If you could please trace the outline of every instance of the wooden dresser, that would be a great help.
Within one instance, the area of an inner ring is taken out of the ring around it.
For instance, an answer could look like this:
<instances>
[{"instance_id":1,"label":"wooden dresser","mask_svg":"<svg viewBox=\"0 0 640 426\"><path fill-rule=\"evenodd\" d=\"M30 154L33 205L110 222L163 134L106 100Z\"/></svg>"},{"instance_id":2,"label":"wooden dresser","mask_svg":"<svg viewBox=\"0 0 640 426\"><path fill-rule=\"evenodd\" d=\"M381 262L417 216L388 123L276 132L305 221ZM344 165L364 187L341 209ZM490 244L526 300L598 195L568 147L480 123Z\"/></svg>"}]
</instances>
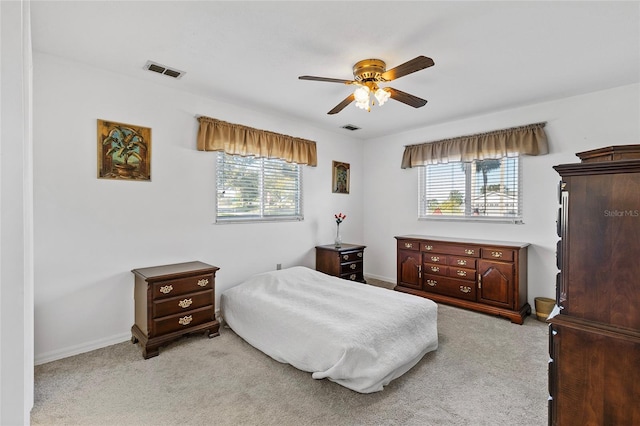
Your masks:
<instances>
[{"instance_id":1,"label":"wooden dresser","mask_svg":"<svg viewBox=\"0 0 640 426\"><path fill-rule=\"evenodd\" d=\"M327 274L354 281L366 283L363 273L364 250L367 246L350 244L342 244L340 248L333 245L316 246L316 270Z\"/></svg>"},{"instance_id":2,"label":"wooden dresser","mask_svg":"<svg viewBox=\"0 0 640 426\"><path fill-rule=\"evenodd\" d=\"M531 313L531 308L527 301L527 253L528 243L516 243L497 241L461 239L415 235L395 237L397 241L397 290L425 297L434 301L505 317L515 323L522 324L525 317Z\"/></svg>"},{"instance_id":3,"label":"wooden dresser","mask_svg":"<svg viewBox=\"0 0 640 426\"><path fill-rule=\"evenodd\" d=\"M558 233L557 264L559 271L556 288L556 304L561 307L560 314L550 319L549 406L549 424L561 426L608 425L640 425L640 145L611 147L578 153L581 163L560 165L554 167L561 177L559 190Z\"/></svg>"},{"instance_id":4,"label":"wooden dresser","mask_svg":"<svg viewBox=\"0 0 640 426\"><path fill-rule=\"evenodd\" d=\"M135 323L132 327L132 343L140 343L143 350L143 357L147 359L158 355L159 347L189 333L206 332L210 338L218 336L219 323L215 318L215 273L220 268L194 260L194 262L166 265L131 270L135 276L134 298L135 302Z\"/></svg>"}]
</instances>

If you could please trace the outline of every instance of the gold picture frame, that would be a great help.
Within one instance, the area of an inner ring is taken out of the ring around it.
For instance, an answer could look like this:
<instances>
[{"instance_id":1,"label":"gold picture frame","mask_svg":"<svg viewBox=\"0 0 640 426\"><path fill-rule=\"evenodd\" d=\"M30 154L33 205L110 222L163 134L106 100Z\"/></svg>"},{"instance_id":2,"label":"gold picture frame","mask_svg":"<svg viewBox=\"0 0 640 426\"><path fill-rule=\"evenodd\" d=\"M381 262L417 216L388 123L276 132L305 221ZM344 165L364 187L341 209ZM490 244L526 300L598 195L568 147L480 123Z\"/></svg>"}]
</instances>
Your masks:
<instances>
[{"instance_id":1,"label":"gold picture frame","mask_svg":"<svg viewBox=\"0 0 640 426\"><path fill-rule=\"evenodd\" d=\"M97 128L98 178L107 179L128 180L151 181L150 169L151 163L151 128L98 119Z\"/></svg>"},{"instance_id":2,"label":"gold picture frame","mask_svg":"<svg viewBox=\"0 0 640 426\"><path fill-rule=\"evenodd\" d=\"M350 164L348 163L333 161L332 170L333 170L332 177L332 192L334 193L349 194L350 186Z\"/></svg>"}]
</instances>

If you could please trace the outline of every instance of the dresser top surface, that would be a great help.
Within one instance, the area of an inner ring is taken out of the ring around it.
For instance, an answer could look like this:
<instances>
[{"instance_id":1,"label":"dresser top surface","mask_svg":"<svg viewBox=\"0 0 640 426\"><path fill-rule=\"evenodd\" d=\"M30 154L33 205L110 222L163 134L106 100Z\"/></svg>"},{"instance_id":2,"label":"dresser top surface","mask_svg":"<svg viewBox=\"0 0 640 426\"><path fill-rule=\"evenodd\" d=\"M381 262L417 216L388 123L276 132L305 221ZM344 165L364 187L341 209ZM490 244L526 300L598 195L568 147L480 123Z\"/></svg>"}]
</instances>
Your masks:
<instances>
[{"instance_id":1,"label":"dresser top surface","mask_svg":"<svg viewBox=\"0 0 640 426\"><path fill-rule=\"evenodd\" d=\"M465 244L476 244L489 246L512 247L522 248L527 247L531 244L529 243L521 242L501 241L493 240L475 239L467 238L447 237L423 235L404 235L394 237L398 240L405 239L424 240Z\"/></svg>"},{"instance_id":2,"label":"dresser top surface","mask_svg":"<svg viewBox=\"0 0 640 426\"><path fill-rule=\"evenodd\" d=\"M137 275L147 280L157 280L169 278L178 275L188 273L192 273L196 274L201 273L212 273L218 270L218 267L197 261L164 265L150 267L133 269L132 272Z\"/></svg>"}]
</instances>

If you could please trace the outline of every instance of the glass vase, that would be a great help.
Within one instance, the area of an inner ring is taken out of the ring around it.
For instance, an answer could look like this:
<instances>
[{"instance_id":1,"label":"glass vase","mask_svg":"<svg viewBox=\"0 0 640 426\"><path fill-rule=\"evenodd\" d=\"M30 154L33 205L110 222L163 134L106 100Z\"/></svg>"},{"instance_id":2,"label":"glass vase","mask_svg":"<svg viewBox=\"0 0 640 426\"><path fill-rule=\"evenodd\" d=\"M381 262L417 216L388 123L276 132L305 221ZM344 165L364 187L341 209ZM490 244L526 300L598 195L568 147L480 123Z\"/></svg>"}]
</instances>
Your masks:
<instances>
[{"instance_id":1,"label":"glass vase","mask_svg":"<svg viewBox=\"0 0 640 426\"><path fill-rule=\"evenodd\" d=\"M335 246L336 248L340 248L342 244L342 240L340 232L340 225L341 224L337 223L336 232L335 242Z\"/></svg>"}]
</instances>

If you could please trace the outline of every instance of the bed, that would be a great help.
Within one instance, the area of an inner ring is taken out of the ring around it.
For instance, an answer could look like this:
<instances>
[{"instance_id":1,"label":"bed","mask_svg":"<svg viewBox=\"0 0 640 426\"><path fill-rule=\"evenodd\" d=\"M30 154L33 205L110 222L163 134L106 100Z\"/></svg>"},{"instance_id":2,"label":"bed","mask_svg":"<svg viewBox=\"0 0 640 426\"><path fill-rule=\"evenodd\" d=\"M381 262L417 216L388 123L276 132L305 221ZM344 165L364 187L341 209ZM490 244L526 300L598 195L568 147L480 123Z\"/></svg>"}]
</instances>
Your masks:
<instances>
[{"instance_id":1,"label":"bed","mask_svg":"<svg viewBox=\"0 0 640 426\"><path fill-rule=\"evenodd\" d=\"M223 292L221 296L221 311L223 320L231 329L248 343L278 361L289 364L303 371L311 372L314 379L327 379L360 393L369 393L379 391L392 380L400 376L417 364L424 355L438 348L437 323L437 305L432 301L424 298L338 278L304 267L299 266L255 275L244 282Z\"/></svg>"}]
</instances>

